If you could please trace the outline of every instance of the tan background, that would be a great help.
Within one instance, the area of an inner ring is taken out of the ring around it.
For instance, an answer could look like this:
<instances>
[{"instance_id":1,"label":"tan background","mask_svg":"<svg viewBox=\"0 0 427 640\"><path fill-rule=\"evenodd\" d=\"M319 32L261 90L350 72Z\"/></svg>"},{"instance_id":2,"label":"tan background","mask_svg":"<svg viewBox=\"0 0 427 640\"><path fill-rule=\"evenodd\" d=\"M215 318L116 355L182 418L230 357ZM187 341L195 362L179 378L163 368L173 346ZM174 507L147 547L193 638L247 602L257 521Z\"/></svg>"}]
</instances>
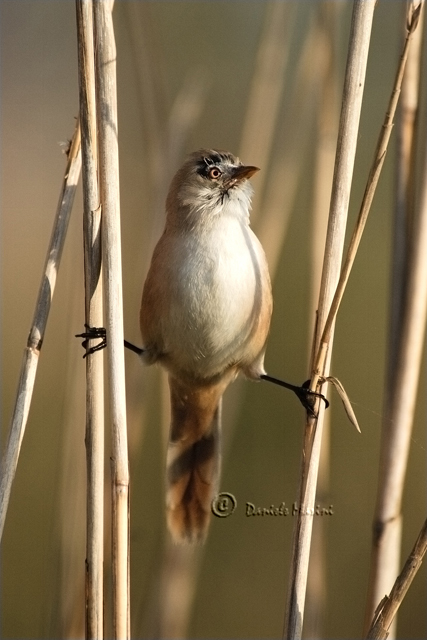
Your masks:
<instances>
[{"instance_id":1,"label":"tan background","mask_svg":"<svg viewBox=\"0 0 427 640\"><path fill-rule=\"evenodd\" d=\"M238 154L258 42L269 3L257 0L241 2L118 2L114 14L118 52L119 117L125 322L126 339L139 344L138 313L141 289L153 246L163 224L162 206L166 185L187 151L203 146L226 148ZM84 366L81 347L73 335L83 327L82 216L78 191L41 358L33 402L7 518L2 551L2 638L78 637L83 614L84 534ZM3 434L7 432L22 355L30 325L65 163L60 144L72 136L78 104L74 2L1 1L2 338ZM281 635L293 518L246 518L244 504L248 501L263 507L296 500L303 413L294 397L268 385L242 382L229 391L224 409L226 450L221 489L234 493L239 506L228 520L214 519L201 568L189 630L190 638L275 638ZM393 180L393 142L358 259L339 317L332 370L345 384L362 427L359 436L348 423L337 396L333 395L331 412L330 492L323 501L335 511L327 523L327 612L323 634L325 638L360 638L363 616L376 485L386 343ZM304 171L299 177L288 229L274 279L275 310L266 361L268 372L298 383L307 378L310 222L312 203L315 98L288 124L292 107L290 89L307 33L321 2L287 3L294 14L285 85L269 164L262 167L266 181L285 153L302 148ZM161 418L160 372L142 369L133 353L126 355L127 371L132 511L131 520L132 638L152 637L157 609L157 586L166 535L163 510L163 470L167 417ZM379 2L375 20L352 201L354 219L389 92L397 58L402 2ZM424 367L403 507L404 521L403 552L406 557L426 516L425 467L426 384ZM399 638L427 637L425 566L408 593L400 614ZM341 1L335 27L338 86L342 83L351 5ZM177 96L186 97L194 91L202 95L186 132L177 125ZM303 86L314 84L319 72L315 53ZM244 161L257 165L258 157L244 157ZM167 134L171 117L174 136ZM234 401L240 392L243 401L237 406Z\"/></svg>"}]
</instances>

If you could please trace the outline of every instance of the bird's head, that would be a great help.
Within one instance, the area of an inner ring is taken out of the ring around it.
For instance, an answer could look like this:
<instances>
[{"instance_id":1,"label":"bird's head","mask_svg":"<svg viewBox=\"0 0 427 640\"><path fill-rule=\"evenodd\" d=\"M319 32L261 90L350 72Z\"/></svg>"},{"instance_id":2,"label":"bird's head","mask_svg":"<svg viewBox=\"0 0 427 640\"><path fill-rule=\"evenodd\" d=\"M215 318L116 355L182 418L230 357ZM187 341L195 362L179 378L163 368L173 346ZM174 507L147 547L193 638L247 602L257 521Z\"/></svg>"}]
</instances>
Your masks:
<instances>
[{"instance_id":1,"label":"bird's head","mask_svg":"<svg viewBox=\"0 0 427 640\"><path fill-rule=\"evenodd\" d=\"M260 170L254 166L242 164L239 159L229 152L216 150L202 149L191 154L185 163L178 171L172 181L167 200L167 207L168 217L191 219L192 224L196 223L198 218L203 220L212 218L223 213L248 216L253 189L248 180L253 175Z\"/></svg>"}]
</instances>

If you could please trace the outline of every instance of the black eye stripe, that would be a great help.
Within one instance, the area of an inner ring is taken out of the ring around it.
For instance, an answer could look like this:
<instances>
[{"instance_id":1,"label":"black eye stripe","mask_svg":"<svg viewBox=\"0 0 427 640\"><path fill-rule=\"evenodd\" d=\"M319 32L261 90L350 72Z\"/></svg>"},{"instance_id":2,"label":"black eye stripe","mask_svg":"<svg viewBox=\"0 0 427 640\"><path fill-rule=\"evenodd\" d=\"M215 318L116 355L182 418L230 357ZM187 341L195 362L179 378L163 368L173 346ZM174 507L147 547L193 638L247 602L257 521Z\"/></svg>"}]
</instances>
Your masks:
<instances>
[{"instance_id":1,"label":"black eye stripe","mask_svg":"<svg viewBox=\"0 0 427 640\"><path fill-rule=\"evenodd\" d=\"M221 163L225 158L218 153L214 152L209 155L210 156L204 156L203 160L207 166L216 165Z\"/></svg>"},{"instance_id":2,"label":"black eye stripe","mask_svg":"<svg viewBox=\"0 0 427 640\"><path fill-rule=\"evenodd\" d=\"M204 157L198 164L197 172L201 175L206 177L210 174L209 173L215 166L221 162L220 157L216 160L214 160L211 155L210 157Z\"/></svg>"},{"instance_id":3,"label":"black eye stripe","mask_svg":"<svg viewBox=\"0 0 427 640\"><path fill-rule=\"evenodd\" d=\"M208 177L210 171L215 167L224 163L235 164L236 158L230 154L226 152L223 153L214 151L210 153L201 157L198 161L196 166L196 170L199 175L206 177ZM218 167L221 172L223 171Z\"/></svg>"}]
</instances>

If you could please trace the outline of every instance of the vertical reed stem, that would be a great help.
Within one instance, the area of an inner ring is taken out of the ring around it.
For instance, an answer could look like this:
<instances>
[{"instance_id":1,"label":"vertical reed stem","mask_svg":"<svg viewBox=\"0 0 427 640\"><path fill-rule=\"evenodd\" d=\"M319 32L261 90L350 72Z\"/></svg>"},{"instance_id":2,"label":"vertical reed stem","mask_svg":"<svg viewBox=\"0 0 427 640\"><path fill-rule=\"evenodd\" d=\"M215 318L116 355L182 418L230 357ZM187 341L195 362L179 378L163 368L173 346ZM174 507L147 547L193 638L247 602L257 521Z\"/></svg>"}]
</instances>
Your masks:
<instances>
[{"instance_id":1,"label":"vertical reed stem","mask_svg":"<svg viewBox=\"0 0 427 640\"><path fill-rule=\"evenodd\" d=\"M425 178L427 167L427 143L424 139L424 166L420 174L424 179L420 201L414 212L407 250L404 289L402 293L399 333L395 338L395 344L389 358L393 368L387 377L388 386L384 411L377 496L373 526L373 536L369 588L365 619L365 630L370 621L374 611L380 600L391 588L399 567L402 517L401 508L421 364L422 354L425 338L427 311L427 189Z\"/></svg>"},{"instance_id":2,"label":"vertical reed stem","mask_svg":"<svg viewBox=\"0 0 427 640\"><path fill-rule=\"evenodd\" d=\"M115 638L122 640L130 637L129 622L129 480L125 390L124 349L121 262L119 182L119 168L116 83L116 52L112 16L112 3L101 0L94 0L95 67L96 71L98 137L99 151L99 175L102 216L102 230L106 319L108 342L108 352L110 399L110 409L112 425L112 556L113 578L113 632Z\"/></svg>"},{"instance_id":3,"label":"vertical reed stem","mask_svg":"<svg viewBox=\"0 0 427 640\"><path fill-rule=\"evenodd\" d=\"M318 2L316 21L316 48L317 110L316 136L313 208L313 226L311 248L311 290L309 316L310 341L313 337L319 292L328 219L328 210L333 175L339 111L337 66L334 57L334 41L336 34L338 7L335 3ZM328 526L325 518L317 518L313 532L311 558L307 589L307 605L305 613L305 635L313 639L321 638L327 610L328 600L326 573L328 556L327 551L327 538ZM324 417L321 454L318 478L317 501L328 505L329 486L330 444L330 415L328 411Z\"/></svg>"},{"instance_id":4,"label":"vertical reed stem","mask_svg":"<svg viewBox=\"0 0 427 640\"><path fill-rule=\"evenodd\" d=\"M101 213L98 190L95 80L93 37L93 9L92 0L76 0L80 110L80 117L82 136L82 169L84 212L85 282L85 316L86 324L91 327L100 327L103 323L102 285L101 272ZM93 640L103 638L103 567L104 545L104 405L103 382L103 353L96 352L86 359L86 439L87 477L87 524L86 549L86 638Z\"/></svg>"},{"instance_id":5,"label":"vertical reed stem","mask_svg":"<svg viewBox=\"0 0 427 640\"><path fill-rule=\"evenodd\" d=\"M328 227L319 301L317 328L314 341L316 352L340 274L345 231L357 140L371 30L375 5L375 0L355 0L354 4L341 113ZM300 512L295 525L287 606L283 637L294 640L301 638L302 631L313 517L305 514L314 508L323 424L324 406L318 406L318 420L308 418L305 431L301 465L301 475L299 497ZM333 340L333 329L328 354L323 372L328 372Z\"/></svg>"}]
</instances>

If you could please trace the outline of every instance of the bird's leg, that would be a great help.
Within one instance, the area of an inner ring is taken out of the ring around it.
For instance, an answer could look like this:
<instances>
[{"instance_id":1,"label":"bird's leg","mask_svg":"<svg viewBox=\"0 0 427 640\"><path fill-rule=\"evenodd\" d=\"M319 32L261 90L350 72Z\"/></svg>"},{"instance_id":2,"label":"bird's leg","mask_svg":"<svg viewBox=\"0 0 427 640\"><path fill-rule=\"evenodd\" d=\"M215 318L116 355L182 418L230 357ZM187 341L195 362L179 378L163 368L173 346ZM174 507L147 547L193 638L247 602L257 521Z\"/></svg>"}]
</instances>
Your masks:
<instances>
[{"instance_id":1,"label":"bird's leg","mask_svg":"<svg viewBox=\"0 0 427 640\"><path fill-rule=\"evenodd\" d=\"M76 334L75 338L76 337L83 338L82 347L87 350L83 357L84 358L100 350L104 349L107 345L107 338L106 329L102 327L91 327L85 323L85 327L86 331L81 334ZM92 347L88 348L88 342L93 339L101 339L100 343Z\"/></svg>"},{"instance_id":2,"label":"bird's leg","mask_svg":"<svg viewBox=\"0 0 427 640\"><path fill-rule=\"evenodd\" d=\"M316 398L322 399L325 403L325 408L329 408L329 402L324 395L310 390L309 388L310 380L305 381L300 387L286 382L266 374L261 374L261 379L268 381L288 389L294 392L308 413L312 417L317 418L317 415L314 411L314 406Z\"/></svg>"},{"instance_id":3,"label":"bird's leg","mask_svg":"<svg viewBox=\"0 0 427 640\"><path fill-rule=\"evenodd\" d=\"M85 323L84 325L86 330L83 334L77 334L75 337L83 338L82 347L86 349L86 352L84 358L92 354L97 351L104 349L107 345L107 333L105 328L101 327L91 327ZM134 345L126 340L124 340L124 345L125 347L141 356L145 350ZM89 340L100 338L102 342L92 347L88 348Z\"/></svg>"},{"instance_id":4,"label":"bird's leg","mask_svg":"<svg viewBox=\"0 0 427 640\"><path fill-rule=\"evenodd\" d=\"M136 353L137 355L142 356L142 355L146 350L135 345L131 343L126 340L124 340L124 347Z\"/></svg>"}]
</instances>

